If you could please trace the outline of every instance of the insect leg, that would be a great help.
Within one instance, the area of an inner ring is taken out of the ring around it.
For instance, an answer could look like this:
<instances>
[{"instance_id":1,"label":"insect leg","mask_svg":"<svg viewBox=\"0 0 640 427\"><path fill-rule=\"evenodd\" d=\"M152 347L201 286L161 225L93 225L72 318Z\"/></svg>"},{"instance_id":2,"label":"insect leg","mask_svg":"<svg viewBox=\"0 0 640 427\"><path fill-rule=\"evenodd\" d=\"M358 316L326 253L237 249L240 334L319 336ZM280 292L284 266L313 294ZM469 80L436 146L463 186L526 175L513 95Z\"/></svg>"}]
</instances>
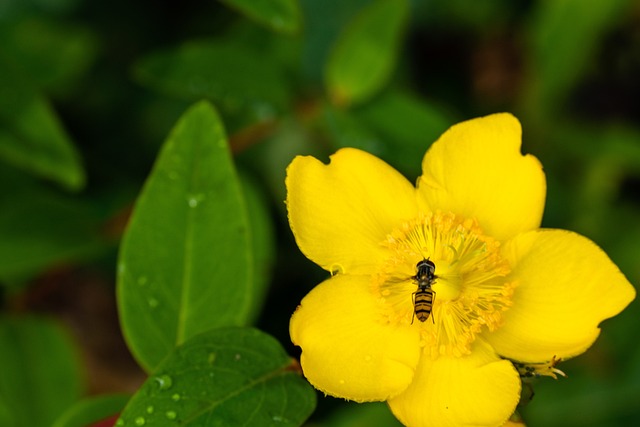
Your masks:
<instances>
[{"instance_id":1,"label":"insect leg","mask_svg":"<svg viewBox=\"0 0 640 427\"><path fill-rule=\"evenodd\" d=\"M436 296L436 292L432 289L431 288L432 296L432 310L431 314L432 322L435 326L435 321L434 316L435 318L433 311L433 305L435 302Z\"/></svg>"},{"instance_id":2,"label":"insect leg","mask_svg":"<svg viewBox=\"0 0 640 427\"><path fill-rule=\"evenodd\" d=\"M412 304L414 308L412 316L411 326L413 324L415 317L415 296L417 292L413 292L415 293L412 293Z\"/></svg>"}]
</instances>

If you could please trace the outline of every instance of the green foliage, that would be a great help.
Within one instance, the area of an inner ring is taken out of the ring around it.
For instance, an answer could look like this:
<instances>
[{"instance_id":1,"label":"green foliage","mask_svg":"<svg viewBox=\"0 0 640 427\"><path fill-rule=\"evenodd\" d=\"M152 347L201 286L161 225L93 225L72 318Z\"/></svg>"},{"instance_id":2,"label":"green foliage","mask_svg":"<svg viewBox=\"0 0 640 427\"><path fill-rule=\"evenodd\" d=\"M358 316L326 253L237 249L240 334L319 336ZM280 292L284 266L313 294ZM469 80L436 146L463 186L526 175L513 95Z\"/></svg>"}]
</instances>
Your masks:
<instances>
[{"instance_id":1,"label":"green foliage","mask_svg":"<svg viewBox=\"0 0 640 427\"><path fill-rule=\"evenodd\" d=\"M246 206L246 213L250 230L248 251L251 255L252 265L240 266L251 270L253 273L252 277L253 285L247 296L250 303L246 324L252 323L257 319L260 312L268 290L268 286L270 282L272 266L275 260L275 239L273 227L269 213L267 203L257 183L247 176L240 175L240 183Z\"/></svg>"},{"instance_id":2,"label":"green foliage","mask_svg":"<svg viewBox=\"0 0 640 427\"><path fill-rule=\"evenodd\" d=\"M189 339L168 357L149 378L125 408L117 425L180 425L186 426L237 425L268 426L274 425L299 426L309 415L315 406L315 393L296 371L297 362L290 358L273 338L255 329L225 328L207 332Z\"/></svg>"},{"instance_id":3,"label":"green foliage","mask_svg":"<svg viewBox=\"0 0 640 427\"><path fill-rule=\"evenodd\" d=\"M301 24L301 17L298 3L294 0L222 0L223 2L232 7L236 8L250 18L275 30L285 33L293 33L299 31Z\"/></svg>"},{"instance_id":4,"label":"green foliage","mask_svg":"<svg viewBox=\"0 0 640 427\"><path fill-rule=\"evenodd\" d=\"M51 427L85 427L120 412L124 407L130 398L130 396L125 394L114 394L88 398L79 401L72 406L61 415Z\"/></svg>"},{"instance_id":5,"label":"green foliage","mask_svg":"<svg viewBox=\"0 0 640 427\"><path fill-rule=\"evenodd\" d=\"M85 176L79 156L50 106L33 85L23 76L18 68L7 58L0 54L0 133L0 158L16 166L27 170L39 176L50 179L71 190L78 190L84 186Z\"/></svg>"},{"instance_id":6,"label":"green foliage","mask_svg":"<svg viewBox=\"0 0 640 427\"><path fill-rule=\"evenodd\" d=\"M326 82L328 93L335 104L342 105L348 105L363 102L375 94L388 80L395 64L408 13L408 3L404 0L377 0L361 12L345 30L337 41L326 67Z\"/></svg>"},{"instance_id":7,"label":"green foliage","mask_svg":"<svg viewBox=\"0 0 640 427\"><path fill-rule=\"evenodd\" d=\"M199 41L187 43L176 48L154 53L142 59L135 69L136 76L143 84L171 95L193 99L206 98L219 102L230 110L261 108L263 104L270 108L284 109L288 100L288 89L279 65L271 58L245 46L215 41Z\"/></svg>"},{"instance_id":8,"label":"green foliage","mask_svg":"<svg viewBox=\"0 0 640 427\"><path fill-rule=\"evenodd\" d=\"M381 141L386 145L386 149L381 155L390 162L408 175L417 177L421 172L421 165L415 161L423 156L425 149L425 141L434 142L445 130L456 122L450 115L434 104L418 98L407 93L390 91L383 94L377 99L354 112L355 116L378 134ZM396 125L403 122L403 126Z\"/></svg>"},{"instance_id":9,"label":"green foliage","mask_svg":"<svg viewBox=\"0 0 640 427\"><path fill-rule=\"evenodd\" d=\"M123 330L132 351L142 366L151 371L177 346L199 333L215 327L246 324L254 315L256 289L254 275L255 264L250 226L245 204L220 120L209 104L203 102L192 107L177 124L166 142L137 202L122 243L118 269L118 300Z\"/></svg>"},{"instance_id":10,"label":"green foliage","mask_svg":"<svg viewBox=\"0 0 640 427\"><path fill-rule=\"evenodd\" d=\"M3 51L8 53L12 59L26 69L31 71L30 76L39 88L61 91L75 83L88 68L94 60L97 49L95 37L89 30L81 27L69 25L63 25L52 20L37 18L24 18L11 23L4 27L0 28L0 45Z\"/></svg>"},{"instance_id":11,"label":"green foliage","mask_svg":"<svg viewBox=\"0 0 640 427\"><path fill-rule=\"evenodd\" d=\"M61 328L50 321L34 317L16 318L3 316L0 321L0 364L2 371L0 378L0 420L11 420L1 425L16 427L49 427L59 414L80 397L82 390L78 359L66 334Z\"/></svg>"},{"instance_id":12,"label":"green foliage","mask_svg":"<svg viewBox=\"0 0 640 427\"><path fill-rule=\"evenodd\" d=\"M99 233L99 227L104 218L96 212L87 201L83 201L65 194L60 194L32 180L25 179L15 171L7 168L0 171L0 236L0 280L16 287L36 274L43 272L48 266L72 260L86 259L105 252L109 244L107 239Z\"/></svg>"},{"instance_id":13,"label":"green foliage","mask_svg":"<svg viewBox=\"0 0 640 427\"><path fill-rule=\"evenodd\" d=\"M454 122L499 111L512 111L523 123L524 150L541 159L549 185L544 227L573 229L600 244L633 283L640 283L637 254L640 250L640 117L638 108L640 64L636 1L622 0L593 2L540 0L534 2L441 0L425 2L402 0L227 0L151 7L143 2L83 2L76 0L8 0L0 6L0 325L0 427L78 427L104 420L123 409L123 425L302 425L315 408L315 396L289 355L288 319L305 292L326 277L299 254L287 226L284 183L285 169L294 156L310 154L323 159L340 147L360 147L384 159L414 181L421 173L421 159L429 145ZM637 425L640 418L640 346L636 343L638 303L602 326L602 335L588 354L560 366L570 378L535 383L535 398L521 413L529 426ZM385 404L350 405L323 398L312 425L397 426ZM125 338L125 346L97 326L104 322ZM84 388L101 397L82 397Z\"/></svg>"},{"instance_id":14,"label":"green foliage","mask_svg":"<svg viewBox=\"0 0 640 427\"><path fill-rule=\"evenodd\" d=\"M533 75L529 95L541 113L552 114L557 106L563 101L578 80L586 65L597 49L602 36L613 23L619 20L628 2L627 0L619 0L595 2L587 7L581 0L570 0L566 1L541 1L531 30L532 57L533 61L532 68Z\"/></svg>"}]
</instances>

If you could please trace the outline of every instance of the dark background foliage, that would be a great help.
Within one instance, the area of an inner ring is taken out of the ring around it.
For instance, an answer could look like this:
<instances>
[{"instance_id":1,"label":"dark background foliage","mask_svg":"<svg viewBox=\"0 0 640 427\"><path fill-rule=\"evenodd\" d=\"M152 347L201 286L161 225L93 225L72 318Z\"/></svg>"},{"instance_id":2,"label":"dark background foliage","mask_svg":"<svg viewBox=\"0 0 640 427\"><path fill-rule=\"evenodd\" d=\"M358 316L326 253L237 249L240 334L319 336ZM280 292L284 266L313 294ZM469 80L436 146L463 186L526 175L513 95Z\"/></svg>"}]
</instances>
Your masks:
<instances>
[{"instance_id":1,"label":"dark background foliage","mask_svg":"<svg viewBox=\"0 0 640 427\"><path fill-rule=\"evenodd\" d=\"M284 169L296 154L313 154L323 159L340 147L357 146L380 156L414 180L420 173L420 160L426 149L448 126L458 121L501 111L512 111L524 124L523 150L538 157L544 165L549 189L543 226L574 230L598 242L633 283L640 283L640 5L637 1L427 0L400 2L357 0L310 0L270 2L286 6L276 11L243 9L244 1L153 1L5 0L0 5L0 304L4 315L0 329L0 364L33 363L34 383L53 418L82 396L135 391L146 378L129 354L121 335L114 293L118 245L134 202L164 140L177 119L195 100L209 99L222 116L239 173L257 185L267 205L276 244L268 274L270 286L262 308L256 308L256 326L277 338L293 356L298 354L288 339L288 319L302 296L327 275L299 254L287 225L284 204ZM586 354L561 366L570 378L535 382L535 399L520 411L530 426L629 426L640 420L639 306L635 301L623 314L604 323L602 336ZM317 425L395 425L382 405L355 405L323 397L310 423ZM37 361L13 360L9 349L18 346L51 355L46 370ZM17 405L0 386L0 420ZM26 336L12 336L12 321L30 325ZM117 409L123 400L109 402Z\"/></svg>"}]
</instances>

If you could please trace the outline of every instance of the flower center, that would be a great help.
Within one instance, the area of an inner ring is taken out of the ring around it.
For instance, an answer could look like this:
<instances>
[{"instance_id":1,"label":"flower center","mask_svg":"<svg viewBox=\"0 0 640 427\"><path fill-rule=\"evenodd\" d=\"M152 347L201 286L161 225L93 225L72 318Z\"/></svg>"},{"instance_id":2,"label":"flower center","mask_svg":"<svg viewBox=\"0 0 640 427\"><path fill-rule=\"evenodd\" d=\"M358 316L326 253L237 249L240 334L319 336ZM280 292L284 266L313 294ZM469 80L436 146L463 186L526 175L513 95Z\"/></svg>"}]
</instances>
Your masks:
<instances>
[{"instance_id":1,"label":"flower center","mask_svg":"<svg viewBox=\"0 0 640 427\"><path fill-rule=\"evenodd\" d=\"M506 281L506 277L510 271L509 265L500 255L499 242L490 237L485 236L475 220L461 218L452 213L436 213L422 214L415 219L405 223L389 234L382 244L390 249L391 255L382 267L373 277L373 290L385 307L383 320L392 323L404 323L420 329L422 346L435 358L440 355L459 356L470 353L471 344L485 325L488 330L495 330L500 324L503 311L510 306L515 283ZM435 268L429 276L429 264Z\"/></svg>"}]
</instances>

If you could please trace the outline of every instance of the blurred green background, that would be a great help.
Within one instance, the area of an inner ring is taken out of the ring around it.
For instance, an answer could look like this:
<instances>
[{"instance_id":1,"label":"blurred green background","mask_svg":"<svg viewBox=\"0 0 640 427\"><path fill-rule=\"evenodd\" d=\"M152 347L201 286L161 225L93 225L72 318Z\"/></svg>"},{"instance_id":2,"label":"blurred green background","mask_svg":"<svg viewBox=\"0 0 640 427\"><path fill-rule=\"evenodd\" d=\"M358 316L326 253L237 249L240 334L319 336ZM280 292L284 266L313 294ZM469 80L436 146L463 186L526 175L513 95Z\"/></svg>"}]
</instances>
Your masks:
<instances>
[{"instance_id":1,"label":"blurred green background","mask_svg":"<svg viewBox=\"0 0 640 427\"><path fill-rule=\"evenodd\" d=\"M523 150L541 159L549 185L544 227L571 229L589 237L601 246L634 284L640 283L640 4L631 0L482 0L311 0L155 2L151 1L1 0L0 7L0 302L4 316L0 332L0 366L25 363L41 380L42 426L82 396L114 392L133 392L144 378L121 339L114 297L116 253L131 207L167 133L189 105L202 98L210 100L222 115L240 174L257 183L269 209L276 244L269 272L271 286L256 326L278 338L292 355L299 354L288 339L288 318L302 297L326 275L298 252L288 228L284 204L284 170L295 154L312 154L324 159L341 146L356 146L380 156L413 180L420 174L420 159L429 145L454 122L506 110L520 118L524 131ZM535 382L535 398L521 411L528 426L626 426L640 424L640 310L636 301L618 317L604 322L602 336L585 355L560 365L569 378ZM309 426L397 426L383 405L357 405L322 397ZM48 357L46 368L41 360L15 361L8 346L16 343ZM0 383L0 425L14 405L31 405L8 396Z\"/></svg>"}]
</instances>

